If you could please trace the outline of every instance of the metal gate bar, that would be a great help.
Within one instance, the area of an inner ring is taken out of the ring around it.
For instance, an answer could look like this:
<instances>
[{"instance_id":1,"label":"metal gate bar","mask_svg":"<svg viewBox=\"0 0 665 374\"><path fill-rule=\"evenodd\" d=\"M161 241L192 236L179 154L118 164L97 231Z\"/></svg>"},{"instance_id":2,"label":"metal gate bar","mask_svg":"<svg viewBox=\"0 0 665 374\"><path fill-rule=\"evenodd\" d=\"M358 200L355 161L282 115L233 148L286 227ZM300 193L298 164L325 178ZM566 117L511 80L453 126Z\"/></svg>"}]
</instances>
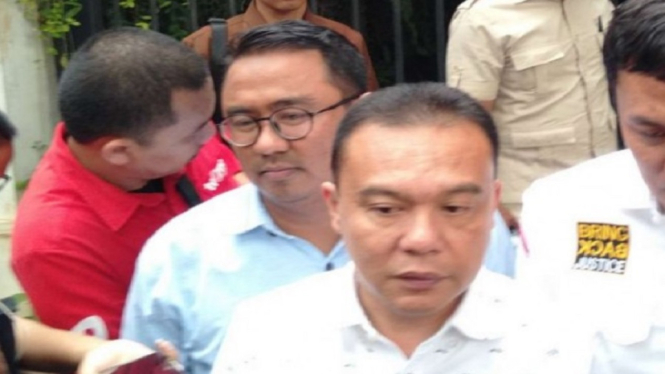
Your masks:
<instances>
[{"instance_id":1,"label":"metal gate bar","mask_svg":"<svg viewBox=\"0 0 665 374\"><path fill-rule=\"evenodd\" d=\"M446 77L446 63L447 31L444 23L446 11L445 8L445 0L437 0L435 6L436 43L436 52L437 60L436 58L438 80L445 83Z\"/></svg>"},{"instance_id":2,"label":"metal gate bar","mask_svg":"<svg viewBox=\"0 0 665 374\"><path fill-rule=\"evenodd\" d=\"M198 23L198 5L197 0L188 0L188 3L190 11L190 30L193 31L198 29L199 28Z\"/></svg>"},{"instance_id":3,"label":"metal gate bar","mask_svg":"<svg viewBox=\"0 0 665 374\"><path fill-rule=\"evenodd\" d=\"M150 28L153 30L158 31L159 29L159 9L157 5L157 0L150 0L149 3L149 8L151 17L150 22Z\"/></svg>"},{"instance_id":4,"label":"metal gate bar","mask_svg":"<svg viewBox=\"0 0 665 374\"><path fill-rule=\"evenodd\" d=\"M404 82L405 77L404 74L405 69L404 58L404 51L402 25L402 17L401 0L392 0L393 10L393 19L394 41L395 67L395 79L396 83Z\"/></svg>"}]
</instances>

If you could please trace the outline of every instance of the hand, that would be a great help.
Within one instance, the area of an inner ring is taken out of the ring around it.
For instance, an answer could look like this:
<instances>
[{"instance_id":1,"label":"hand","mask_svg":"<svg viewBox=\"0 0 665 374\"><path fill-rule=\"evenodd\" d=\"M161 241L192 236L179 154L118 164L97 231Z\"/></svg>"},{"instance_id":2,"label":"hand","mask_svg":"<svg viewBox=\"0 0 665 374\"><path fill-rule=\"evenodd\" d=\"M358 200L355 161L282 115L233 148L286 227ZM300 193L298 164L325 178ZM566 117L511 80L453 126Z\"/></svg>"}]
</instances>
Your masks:
<instances>
[{"instance_id":1,"label":"hand","mask_svg":"<svg viewBox=\"0 0 665 374\"><path fill-rule=\"evenodd\" d=\"M501 204L499 206L499 211L503 219L510 230L513 231L519 229L519 222L517 218L505 207Z\"/></svg>"},{"instance_id":2,"label":"hand","mask_svg":"<svg viewBox=\"0 0 665 374\"><path fill-rule=\"evenodd\" d=\"M78 368L77 374L101 374L106 372L115 367L138 359L154 352L154 351L139 343L127 340L115 340L106 342L95 349L87 353Z\"/></svg>"},{"instance_id":3,"label":"hand","mask_svg":"<svg viewBox=\"0 0 665 374\"><path fill-rule=\"evenodd\" d=\"M178 352L171 342L159 339L155 343L157 349L167 360L172 361L178 361Z\"/></svg>"},{"instance_id":4,"label":"hand","mask_svg":"<svg viewBox=\"0 0 665 374\"><path fill-rule=\"evenodd\" d=\"M121 365L138 359L154 352L154 351L139 343L127 340L115 340L104 343L100 346L87 354L79 366L77 374L99 374L107 372L111 369ZM162 340L158 340L155 344L159 352L175 365L177 365L178 353L174 346L169 342ZM0 370L0 374L3 374Z\"/></svg>"}]
</instances>

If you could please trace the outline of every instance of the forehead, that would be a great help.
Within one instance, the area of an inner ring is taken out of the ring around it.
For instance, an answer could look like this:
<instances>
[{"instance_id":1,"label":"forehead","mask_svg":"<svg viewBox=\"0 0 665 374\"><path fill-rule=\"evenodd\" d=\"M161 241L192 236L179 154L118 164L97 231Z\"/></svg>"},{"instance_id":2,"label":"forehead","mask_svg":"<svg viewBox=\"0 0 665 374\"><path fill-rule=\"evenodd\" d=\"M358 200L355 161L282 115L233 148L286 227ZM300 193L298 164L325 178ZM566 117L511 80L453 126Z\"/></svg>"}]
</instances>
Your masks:
<instances>
[{"instance_id":1,"label":"forehead","mask_svg":"<svg viewBox=\"0 0 665 374\"><path fill-rule=\"evenodd\" d=\"M342 94L331 82L328 69L320 52L315 50L287 50L266 52L248 55L235 60L229 68L224 84L222 95L224 110L236 106L263 106L289 98L308 98L312 100L320 99Z\"/></svg>"},{"instance_id":2,"label":"forehead","mask_svg":"<svg viewBox=\"0 0 665 374\"><path fill-rule=\"evenodd\" d=\"M359 184L412 184L423 188L435 185L461 183L488 182L492 180L493 168L491 146L489 141L478 125L463 119L456 119L447 124L435 124L427 123L398 126L388 126L372 123L364 125L351 135L345 147L340 172L340 179L342 184L346 181Z\"/></svg>"},{"instance_id":3,"label":"forehead","mask_svg":"<svg viewBox=\"0 0 665 374\"><path fill-rule=\"evenodd\" d=\"M617 76L616 97L619 111L641 112L641 114L648 114L652 115L657 114L665 114L665 82L644 74L633 72L623 71L619 71Z\"/></svg>"}]
</instances>

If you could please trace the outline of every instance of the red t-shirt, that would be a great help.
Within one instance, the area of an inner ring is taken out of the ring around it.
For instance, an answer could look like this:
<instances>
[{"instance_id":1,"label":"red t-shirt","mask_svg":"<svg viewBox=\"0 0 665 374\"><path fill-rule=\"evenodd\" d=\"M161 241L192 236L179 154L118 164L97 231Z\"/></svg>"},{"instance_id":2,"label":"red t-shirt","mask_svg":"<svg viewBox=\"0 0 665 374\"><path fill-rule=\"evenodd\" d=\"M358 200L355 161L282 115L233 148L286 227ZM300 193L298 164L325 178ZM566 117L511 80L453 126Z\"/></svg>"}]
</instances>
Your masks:
<instances>
[{"instance_id":1,"label":"red t-shirt","mask_svg":"<svg viewBox=\"0 0 665 374\"><path fill-rule=\"evenodd\" d=\"M82 166L71 153L66 143L64 125L60 123L55 130L53 142L34 172L27 189L19 204L12 242L12 267L31 302L37 315L44 324L63 329L74 329L105 338L117 338L124 304L138 254L146 241L155 231L176 215L189 208L174 186L182 174L163 178L164 192L148 193L128 192L106 182ZM232 151L214 137L201 150L185 171L203 201L237 186L232 176L240 170Z\"/></svg>"}]
</instances>

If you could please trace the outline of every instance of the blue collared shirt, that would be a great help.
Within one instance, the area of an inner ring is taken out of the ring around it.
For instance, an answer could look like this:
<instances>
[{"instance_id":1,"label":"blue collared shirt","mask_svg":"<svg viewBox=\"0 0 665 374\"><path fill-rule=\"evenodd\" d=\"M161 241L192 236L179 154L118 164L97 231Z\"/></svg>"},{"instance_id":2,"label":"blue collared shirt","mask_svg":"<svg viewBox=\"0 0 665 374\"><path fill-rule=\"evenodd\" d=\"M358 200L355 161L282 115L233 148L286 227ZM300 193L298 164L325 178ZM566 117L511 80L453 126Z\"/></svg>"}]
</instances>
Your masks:
<instances>
[{"instance_id":1,"label":"blue collared shirt","mask_svg":"<svg viewBox=\"0 0 665 374\"><path fill-rule=\"evenodd\" d=\"M161 229L148 241L139 258L125 309L121 336L152 346L157 338L171 341L180 353L180 358L190 374L208 374L226 331L233 311L240 301L316 273L342 266L350 260L341 241L327 256L304 239L287 234L277 227L265 209L255 186L249 184L217 197L175 218Z\"/></svg>"}]
</instances>

